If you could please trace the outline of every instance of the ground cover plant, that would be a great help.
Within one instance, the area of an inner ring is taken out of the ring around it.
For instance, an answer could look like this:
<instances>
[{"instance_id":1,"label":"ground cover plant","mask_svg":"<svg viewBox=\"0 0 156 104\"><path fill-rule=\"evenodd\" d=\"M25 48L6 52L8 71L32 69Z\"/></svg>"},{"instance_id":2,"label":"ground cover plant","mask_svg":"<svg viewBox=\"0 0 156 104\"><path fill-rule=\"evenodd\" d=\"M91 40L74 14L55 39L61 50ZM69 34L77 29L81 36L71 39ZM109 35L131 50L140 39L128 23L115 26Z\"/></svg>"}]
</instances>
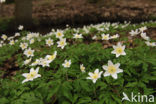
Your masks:
<instances>
[{"instance_id":1,"label":"ground cover plant","mask_svg":"<svg viewBox=\"0 0 156 104\"><path fill-rule=\"evenodd\" d=\"M122 101L123 95L126 93L129 97L132 92L137 95L156 95L156 57L156 43L148 32L149 29L156 28L156 22L146 22L139 24L132 24L125 22L124 24L114 23L103 23L95 25L84 26L83 28L71 28L68 26L63 30L56 30L52 29L49 33L42 35L40 33L36 33L25 31L23 26L19 26L19 30L14 36L8 37L4 34L1 35L0 44L0 104L133 104L142 104L142 100L138 100L139 97L136 98L137 102ZM144 103L154 103L153 98L146 100L144 97Z\"/></svg>"}]
</instances>

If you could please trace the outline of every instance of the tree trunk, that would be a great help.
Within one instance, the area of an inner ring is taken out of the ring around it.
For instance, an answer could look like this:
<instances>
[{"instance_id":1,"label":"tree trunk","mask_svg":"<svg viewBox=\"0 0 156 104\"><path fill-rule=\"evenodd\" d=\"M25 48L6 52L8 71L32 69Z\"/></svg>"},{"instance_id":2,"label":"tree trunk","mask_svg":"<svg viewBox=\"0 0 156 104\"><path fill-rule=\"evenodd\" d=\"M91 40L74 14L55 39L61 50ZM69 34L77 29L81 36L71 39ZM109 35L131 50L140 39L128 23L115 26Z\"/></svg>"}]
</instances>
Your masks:
<instances>
[{"instance_id":1,"label":"tree trunk","mask_svg":"<svg viewBox=\"0 0 156 104\"><path fill-rule=\"evenodd\" d=\"M15 0L15 16L17 25L25 25L23 26L28 27L32 25L32 0Z\"/></svg>"}]
</instances>

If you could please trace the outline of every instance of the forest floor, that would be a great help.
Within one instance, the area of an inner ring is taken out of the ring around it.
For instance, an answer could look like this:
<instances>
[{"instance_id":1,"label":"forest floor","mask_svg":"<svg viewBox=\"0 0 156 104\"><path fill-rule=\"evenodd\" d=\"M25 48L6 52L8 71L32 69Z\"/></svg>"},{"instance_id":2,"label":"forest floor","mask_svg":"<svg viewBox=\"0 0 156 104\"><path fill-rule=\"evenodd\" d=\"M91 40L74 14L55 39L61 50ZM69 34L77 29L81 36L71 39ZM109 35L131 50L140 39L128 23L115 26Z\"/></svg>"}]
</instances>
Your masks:
<instances>
[{"instance_id":1,"label":"forest floor","mask_svg":"<svg viewBox=\"0 0 156 104\"><path fill-rule=\"evenodd\" d=\"M148 20L156 20L156 1L154 0L100 0L96 3L91 3L87 2L90 0L34 0L33 3L33 17L38 20L39 20L41 24L57 25L64 24L73 24L71 25L78 24L98 23L99 23L103 21L107 21L116 22L116 21L121 22L125 21L140 22ZM12 17L14 14L14 8L15 10L14 4L5 4L4 7L3 17Z\"/></svg>"},{"instance_id":2,"label":"forest floor","mask_svg":"<svg viewBox=\"0 0 156 104\"><path fill-rule=\"evenodd\" d=\"M36 25L29 29L30 31L39 32L44 34L48 32L53 28L65 28L66 24L68 24L73 27L81 27L85 25L91 24L95 24L103 22L119 22L130 21L133 23L137 23L145 21L154 20L156 20L156 1L154 0L100 0L96 3L91 3L87 2L90 0L34 0L33 3L33 18ZM2 24L0 19L0 21L0 32L3 33L11 34L16 31L17 28L13 25L12 24L11 26L9 21L7 26L6 24L7 20L6 21L2 20ZM10 18L14 17L14 14L15 6L12 2L12 4L5 4L3 5L4 9L3 16L5 18ZM155 34L156 33L156 29L154 28L155 29L151 29L151 34Z\"/></svg>"}]
</instances>

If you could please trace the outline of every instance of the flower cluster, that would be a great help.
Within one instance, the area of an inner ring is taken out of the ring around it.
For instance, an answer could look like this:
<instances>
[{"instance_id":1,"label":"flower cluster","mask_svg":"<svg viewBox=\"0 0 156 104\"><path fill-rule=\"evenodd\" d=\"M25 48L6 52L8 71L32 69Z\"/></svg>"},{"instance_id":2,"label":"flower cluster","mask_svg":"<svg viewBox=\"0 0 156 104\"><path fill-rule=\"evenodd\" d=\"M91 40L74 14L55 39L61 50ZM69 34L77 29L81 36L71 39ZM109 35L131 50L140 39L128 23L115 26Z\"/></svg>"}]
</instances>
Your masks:
<instances>
[{"instance_id":1,"label":"flower cluster","mask_svg":"<svg viewBox=\"0 0 156 104\"><path fill-rule=\"evenodd\" d=\"M29 81L31 81L42 76L37 72L39 71L39 67L43 68L52 67L51 63L55 60L57 55L60 51L60 50L64 51L69 48L67 47L69 43L70 45L71 39L78 41L76 40L86 40L83 38L87 37L84 35L89 34L89 33L91 29L95 29L98 30L97 35L89 36L93 40L105 42L104 41L111 43L113 40L113 43L111 49L114 49L109 53L114 55L116 58L123 57L126 55L127 50L125 52L126 45L124 45L124 42L118 40L118 39L120 35L116 33L116 34L107 33L107 31L109 31L111 27L116 28L121 27L119 28L124 28L128 26L127 24L121 25L121 26L117 23L109 24L111 23L103 23L101 24L86 26L84 26L83 29L78 28L76 29L72 29L71 33L71 37L69 39L66 35L66 30L68 29L62 30L57 30L51 29L53 30L49 33L43 36L42 35L38 33L34 33L30 32L28 33L23 37L22 37L20 41L17 38L22 35L20 34L22 33L17 33L12 37L8 37L4 33L1 37L2 41L0 41L0 47L3 47L7 42L11 46L16 45L14 44L19 43L18 45L23 53L24 58L23 65L31 67L38 67L35 71L34 68L31 68L29 73L25 73L22 75L26 78L25 79L22 83ZM102 65L103 71L100 71L100 68L96 68L94 72L88 72L89 78L88 76L87 79L91 79L94 84L101 77L102 73L104 77L111 76L115 79L119 78L118 77L117 74L123 72L123 69L120 69L120 63L113 64L112 60L108 60L108 65ZM150 37L149 36L148 37L146 32L147 28L146 26L140 28L132 30L129 33L131 37L132 37L136 36L140 34L140 36L144 41L145 39L145 43L148 46L156 47L156 43L151 41ZM55 47L52 54L49 54L45 53L44 56L36 58L36 54L39 50L40 52L42 51L38 49L31 46L38 42L41 42L42 46L46 46L46 48L50 49L51 47ZM70 68L72 64L72 60L67 58L62 60L64 60L64 62L60 64L65 68ZM84 63L82 63L78 66L80 66L80 71L83 73L87 73L87 68ZM18 28L21 32L24 28L21 24ZM114 45L114 41L116 45Z\"/></svg>"},{"instance_id":2,"label":"flower cluster","mask_svg":"<svg viewBox=\"0 0 156 104\"><path fill-rule=\"evenodd\" d=\"M112 61L109 60L108 62L108 66L104 65L102 67L105 71L105 73L103 75L104 77L109 76L111 76L115 79L117 79L117 74L123 72L123 70L119 68L120 64L120 63L115 64L115 66L112 62ZM90 79L94 82L92 83L96 83L96 82L100 77L101 79L101 74L104 72L102 71L99 72L99 69L97 69L93 72L95 73L89 72L88 75L89 73L89 77L86 78L88 79Z\"/></svg>"},{"instance_id":3,"label":"flower cluster","mask_svg":"<svg viewBox=\"0 0 156 104\"><path fill-rule=\"evenodd\" d=\"M32 66L41 65L43 67L47 67L45 66L49 67L50 65L49 64L55 59L57 55L57 51L55 51L54 54L50 55L46 55L45 58L36 59L36 61L35 61L30 65Z\"/></svg>"},{"instance_id":4,"label":"flower cluster","mask_svg":"<svg viewBox=\"0 0 156 104\"><path fill-rule=\"evenodd\" d=\"M145 26L138 29L134 30L130 30L132 31L128 33L132 36L136 36L140 34L141 38L145 40L145 44L148 46L155 47L156 46L156 42L150 42L150 40L151 40L149 36L148 37L146 32L145 32L147 29L147 27Z\"/></svg>"}]
</instances>

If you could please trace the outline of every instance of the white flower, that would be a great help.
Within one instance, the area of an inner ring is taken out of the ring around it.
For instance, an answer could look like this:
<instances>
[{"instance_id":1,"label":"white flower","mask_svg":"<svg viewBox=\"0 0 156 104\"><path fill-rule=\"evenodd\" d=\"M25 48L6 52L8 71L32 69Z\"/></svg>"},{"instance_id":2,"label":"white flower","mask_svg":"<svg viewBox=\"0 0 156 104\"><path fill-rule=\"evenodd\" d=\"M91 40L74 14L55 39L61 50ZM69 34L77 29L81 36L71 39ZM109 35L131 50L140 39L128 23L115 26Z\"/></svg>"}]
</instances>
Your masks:
<instances>
[{"instance_id":1,"label":"white flower","mask_svg":"<svg viewBox=\"0 0 156 104\"><path fill-rule=\"evenodd\" d=\"M102 35L102 40L109 40L110 39L109 34L102 34L101 37Z\"/></svg>"},{"instance_id":2,"label":"white flower","mask_svg":"<svg viewBox=\"0 0 156 104\"><path fill-rule=\"evenodd\" d=\"M151 42L147 41L145 42L147 46L151 46L152 47L156 46L156 42Z\"/></svg>"},{"instance_id":3,"label":"white flower","mask_svg":"<svg viewBox=\"0 0 156 104\"><path fill-rule=\"evenodd\" d=\"M46 59L52 62L56 57L57 53L57 51L55 51L53 55L48 55L47 54Z\"/></svg>"},{"instance_id":4,"label":"white flower","mask_svg":"<svg viewBox=\"0 0 156 104\"><path fill-rule=\"evenodd\" d=\"M143 39L149 41L151 39L146 35L147 34L142 32L141 34L140 34Z\"/></svg>"},{"instance_id":5,"label":"white flower","mask_svg":"<svg viewBox=\"0 0 156 104\"><path fill-rule=\"evenodd\" d=\"M120 64L121 63L118 63L114 65L112 62L112 61L109 60L108 62L108 66L104 65L102 66L103 68L106 72L104 74L104 78L106 76L110 76L110 75L115 79L117 79L117 74L123 72L123 70L119 68Z\"/></svg>"},{"instance_id":6,"label":"white flower","mask_svg":"<svg viewBox=\"0 0 156 104\"><path fill-rule=\"evenodd\" d=\"M51 40L50 38L46 40L46 44L49 46L53 45L54 44L52 38Z\"/></svg>"},{"instance_id":7,"label":"white flower","mask_svg":"<svg viewBox=\"0 0 156 104\"><path fill-rule=\"evenodd\" d=\"M5 41L0 41L1 44L5 43L3 42Z\"/></svg>"},{"instance_id":8,"label":"white flower","mask_svg":"<svg viewBox=\"0 0 156 104\"><path fill-rule=\"evenodd\" d=\"M28 35L27 33L26 39L29 40L32 38L36 38L35 37L37 38L41 35L38 33L29 33Z\"/></svg>"},{"instance_id":9,"label":"white flower","mask_svg":"<svg viewBox=\"0 0 156 104\"><path fill-rule=\"evenodd\" d=\"M33 33L29 33L28 35L27 33L27 40L29 40L33 37Z\"/></svg>"},{"instance_id":10,"label":"white flower","mask_svg":"<svg viewBox=\"0 0 156 104\"><path fill-rule=\"evenodd\" d=\"M147 30L147 27L145 26L140 28L139 27L140 32L145 32L143 31Z\"/></svg>"},{"instance_id":11,"label":"white flower","mask_svg":"<svg viewBox=\"0 0 156 104\"><path fill-rule=\"evenodd\" d=\"M98 31L104 31L104 28L97 28Z\"/></svg>"},{"instance_id":12,"label":"white flower","mask_svg":"<svg viewBox=\"0 0 156 104\"><path fill-rule=\"evenodd\" d=\"M96 40L97 38L96 34L95 36L92 37L92 40Z\"/></svg>"},{"instance_id":13,"label":"white flower","mask_svg":"<svg viewBox=\"0 0 156 104\"><path fill-rule=\"evenodd\" d=\"M75 36L72 38L78 39L83 38L82 34L72 34Z\"/></svg>"},{"instance_id":14,"label":"white flower","mask_svg":"<svg viewBox=\"0 0 156 104\"><path fill-rule=\"evenodd\" d=\"M89 31L88 27L84 26L83 29L88 35Z\"/></svg>"},{"instance_id":15,"label":"white flower","mask_svg":"<svg viewBox=\"0 0 156 104\"><path fill-rule=\"evenodd\" d=\"M12 45L16 44L15 43L15 41L14 40L10 40L9 44Z\"/></svg>"},{"instance_id":16,"label":"white flower","mask_svg":"<svg viewBox=\"0 0 156 104\"><path fill-rule=\"evenodd\" d=\"M37 60L31 64L31 66L35 66L40 64L40 60L39 59L35 59Z\"/></svg>"},{"instance_id":17,"label":"white flower","mask_svg":"<svg viewBox=\"0 0 156 104\"><path fill-rule=\"evenodd\" d=\"M56 34L56 38L63 38L64 34L63 35L63 31L57 30Z\"/></svg>"},{"instance_id":18,"label":"white flower","mask_svg":"<svg viewBox=\"0 0 156 104\"><path fill-rule=\"evenodd\" d=\"M14 37L12 36L10 37L8 37L8 39L9 41L14 39Z\"/></svg>"},{"instance_id":19,"label":"white flower","mask_svg":"<svg viewBox=\"0 0 156 104\"><path fill-rule=\"evenodd\" d=\"M18 42L18 40L15 40L15 42Z\"/></svg>"},{"instance_id":20,"label":"white flower","mask_svg":"<svg viewBox=\"0 0 156 104\"><path fill-rule=\"evenodd\" d=\"M134 30L130 30L132 31L128 33L132 36L135 36L139 34L139 32L137 28L134 32Z\"/></svg>"},{"instance_id":21,"label":"white flower","mask_svg":"<svg viewBox=\"0 0 156 104\"><path fill-rule=\"evenodd\" d=\"M4 40L8 39L6 38L8 37L4 34L0 37Z\"/></svg>"},{"instance_id":22,"label":"white flower","mask_svg":"<svg viewBox=\"0 0 156 104\"><path fill-rule=\"evenodd\" d=\"M20 36L20 33L15 33L15 37Z\"/></svg>"},{"instance_id":23,"label":"white flower","mask_svg":"<svg viewBox=\"0 0 156 104\"><path fill-rule=\"evenodd\" d=\"M115 39L119 37L119 34L118 34L111 36L110 39Z\"/></svg>"},{"instance_id":24,"label":"white flower","mask_svg":"<svg viewBox=\"0 0 156 104\"><path fill-rule=\"evenodd\" d=\"M71 60L69 60L67 61L66 59L62 65L66 68L69 68L71 64Z\"/></svg>"},{"instance_id":25,"label":"white flower","mask_svg":"<svg viewBox=\"0 0 156 104\"><path fill-rule=\"evenodd\" d=\"M24 27L21 25L19 25L18 30L23 30Z\"/></svg>"},{"instance_id":26,"label":"white flower","mask_svg":"<svg viewBox=\"0 0 156 104\"><path fill-rule=\"evenodd\" d=\"M85 72L85 68L83 64L81 64L80 67L81 72Z\"/></svg>"},{"instance_id":27,"label":"white flower","mask_svg":"<svg viewBox=\"0 0 156 104\"><path fill-rule=\"evenodd\" d=\"M24 76L26 79L21 82L24 83L28 81L32 81L37 78L42 76L39 74L38 75L39 68L40 67L36 68L36 70L33 69L35 68L31 68L29 73L25 73L21 75Z\"/></svg>"},{"instance_id":28,"label":"white flower","mask_svg":"<svg viewBox=\"0 0 156 104\"><path fill-rule=\"evenodd\" d=\"M2 47L4 45L0 43L0 47Z\"/></svg>"},{"instance_id":29,"label":"white flower","mask_svg":"<svg viewBox=\"0 0 156 104\"><path fill-rule=\"evenodd\" d=\"M40 65L42 65L42 67L46 67L45 66L49 67L51 65L48 65L52 62L46 59L42 59L41 57L40 61Z\"/></svg>"},{"instance_id":30,"label":"white flower","mask_svg":"<svg viewBox=\"0 0 156 104\"><path fill-rule=\"evenodd\" d=\"M30 39L30 44L32 44L36 41L34 39Z\"/></svg>"},{"instance_id":31,"label":"white flower","mask_svg":"<svg viewBox=\"0 0 156 104\"><path fill-rule=\"evenodd\" d=\"M62 49L67 45L66 40L67 39L62 39L64 38L60 39L61 40L56 43L58 44L57 47L61 47Z\"/></svg>"},{"instance_id":32,"label":"white flower","mask_svg":"<svg viewBox=\"0 0 156 104\"><path fill-rule=\"evenodd\" d=\"M90 72L88 73L89 77L86 78L88 79L90 79L94 82L92 83L96 83L96 82L100 77L101 79L101 73L102 75L103 71L99 72L99 69L97 69L93 72L95 73Z\"/></svg>"},{"instance_id":33,"label":"white flower","mask_svg":"<svg viewBox=\"0 0 156 104\"><path fill-rule=\"evenodd\" d=\"M115 54L116 54L116 57L119 57L121 55L126 55L125 51L124 51L125 49L125 45L121 46L123 45L119 42L118 41L117 46L115 46L113 45L114 50L110 53Z\"/></svg>"},{"instance_id":34,"label":"white flower","mask_svg":"<svg viewBox=\"0 0 156 104\"><path fill-rule=\"evenodd\" d=\"M26 49L28 46L28 44L26 43L20 43L20 48L21 46L22 50Z\"/></svg>"},{"instance_id":35,"label":"white flower","mask_svg":"<svg viewBox=\"0 0 156 104\"><path fill-rule=\"evenodd\" d=\"M22 37L22 40L26 40L26 37Z\"/></svg>"},{"instance_id":36,"label":"white flower","mask_svg":"<svg viewBox=\"0 0 156 104\"><path fill-rule=\"evenodd\" d=\"M24 54L28 57L34 56L34 49L33 51L30 47L28 50L27 48L24 52Z\"/></svg>"},{"instance_id":37,"label":"white flower","mask_svg":"<svg viewBox=\"0 0 156 104\"><path fill-rule=\"evenodd\" d=\"M24 61L24 65L26 65L30 63L31 62L31 58L29 59L28 59Z\"/></svg>"}]
</instances>

